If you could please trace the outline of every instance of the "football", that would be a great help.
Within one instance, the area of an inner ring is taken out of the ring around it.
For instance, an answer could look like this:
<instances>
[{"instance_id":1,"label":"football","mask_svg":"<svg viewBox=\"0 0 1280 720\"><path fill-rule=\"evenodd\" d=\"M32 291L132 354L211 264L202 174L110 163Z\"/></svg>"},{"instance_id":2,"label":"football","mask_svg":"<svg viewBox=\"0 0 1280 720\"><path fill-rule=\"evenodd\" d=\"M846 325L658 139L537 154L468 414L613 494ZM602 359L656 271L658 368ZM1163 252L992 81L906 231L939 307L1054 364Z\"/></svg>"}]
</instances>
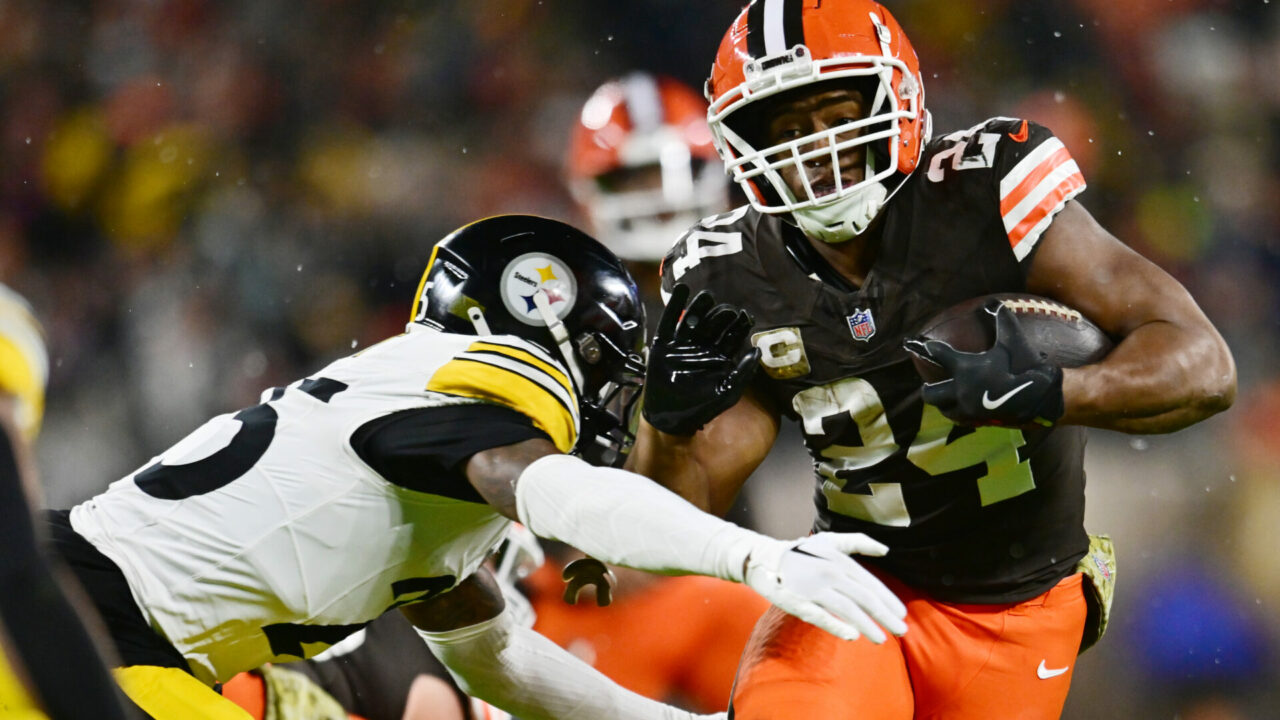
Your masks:
<instances>
[{"instance_id":1,"label":"football","mask_svg":"<svg viewBox=\"0 0 1280 720\"><path fill-rule=\"evenodd\" d=\"M989 349L994 343L994 324L989 317L984 317L983 309L989 300L998 300L1006 307L1013 311L1032 346L1059 367L1077 367L1099 361L1112 349L1113 343L1101 329L1077 310L1048 298L1027 294L994 294L965 300L943 311L925 323L916 334L922 338L943 341L964 352L980 352ZM918 374L928 383L946 379L946 372L938 364L910 353Z\"/></svg>"}]
</instances>

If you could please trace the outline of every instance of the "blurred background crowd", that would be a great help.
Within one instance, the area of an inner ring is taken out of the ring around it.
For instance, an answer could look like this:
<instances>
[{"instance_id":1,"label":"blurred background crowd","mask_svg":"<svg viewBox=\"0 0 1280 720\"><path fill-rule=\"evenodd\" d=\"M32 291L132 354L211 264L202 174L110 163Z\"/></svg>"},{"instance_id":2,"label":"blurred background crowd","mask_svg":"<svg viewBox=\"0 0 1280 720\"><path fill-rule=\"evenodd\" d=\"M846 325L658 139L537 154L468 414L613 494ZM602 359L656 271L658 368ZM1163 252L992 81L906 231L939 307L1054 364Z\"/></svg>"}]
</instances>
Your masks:
<instances>
[{"instance_id":1,"label":"blurred background crowd","mask_svg":"<svg viewBox=\"0 0 1280 720\"><path fill-rule=\"evenodd\" d=\"M431 243L461 224L488 214L525 211L582 223L563 181L563 159L571 127L588 94L604 80L637 68L667 74L700 89L721 36L739 9L739 0L476 0L472 2L316 0L0 0L0 278L30 299L48 334L51 371L47 417L38 452L49 504L64 508L96 492L217 413L256 403L258 393L401 330ZM1240 366L1241 397L1233 411L1175 436L1139 438L1095 432L1089 462L1089 528L1116 537L1121 575L1111 635L1079 662L1068 718L1275 718L1280 634L1280 202L1280 3L1267 0L886 0L918 49L937 136L996 115L1029 117L1053 129L1073 152L1091 186L1080 199L1106 227L1183 281L1226 337ZM782 451L747 486L752 523L776 535L803 533L811 521L811 480L797 437L782 438Z\"/></svg>"}]
</instances>

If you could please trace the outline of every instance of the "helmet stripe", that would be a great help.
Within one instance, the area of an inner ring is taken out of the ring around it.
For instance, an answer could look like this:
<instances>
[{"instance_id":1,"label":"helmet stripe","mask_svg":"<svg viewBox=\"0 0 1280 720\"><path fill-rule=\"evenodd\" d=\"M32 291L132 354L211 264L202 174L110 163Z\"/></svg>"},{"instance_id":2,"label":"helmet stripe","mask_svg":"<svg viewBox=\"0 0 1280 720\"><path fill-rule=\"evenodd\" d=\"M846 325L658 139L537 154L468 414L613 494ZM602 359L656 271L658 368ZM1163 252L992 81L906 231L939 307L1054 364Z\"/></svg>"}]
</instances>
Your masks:
<instances>
[{"instance_id":1,"label":"helmet stripe","mask_svg":"<svg viewBox=\"0 0 1280 720\"><path fill-rule=\"evenodd\" d=\"M772 55L782 53L787 50L785 27L783 20L786 0L765 0L764 19L764 34L766 55Z\"/></svg>"},{"instance_id":2,"label":"helmet stripe","mask_svg":"<svg viewBox=\"0 0 1280 720\"><path fill-rule=\"evenodd\" d=\"M662 103L657 84L652 76L646 73L633 73L626 78L623 87L626 105L634 131L644 133L656 131L663 124L664 116Z\"/></svg>"},{"instance_id":3,"label":"helmet stripe","mask_svg":"<svg viewBox=\"0 0 1280 720\"><path fill-rule=\"evenodd\" d=\"M784 6L782 13L783 34L784 46L781 51L788 50L796 45L805 44L805 37L803 25L803 12L804 0L781 0Z\"/></svg>"},{"instance_id":4,"label":"helmet stripe","mask_svg":"<svg viewBox=\"0 0 1280 720\"><path fill-rule=\"evenodd\" d=\"M803 18L803 0L755 0L748 11L748 52L754 58L779 54L787 51L796 45L804 43Z\"/></svg>"},{"instance_id":5,"label":"helmet stripe","mask_svg":"<svg viewBox=\"0 0 1280 720\"><path fill-rule=\"evenodd\" d=\"M747 10L747 36L748 54L753 58L758 58L766 55L764 22L765 6L768 0L754 0Z\"/></svg>"}]
</instances>

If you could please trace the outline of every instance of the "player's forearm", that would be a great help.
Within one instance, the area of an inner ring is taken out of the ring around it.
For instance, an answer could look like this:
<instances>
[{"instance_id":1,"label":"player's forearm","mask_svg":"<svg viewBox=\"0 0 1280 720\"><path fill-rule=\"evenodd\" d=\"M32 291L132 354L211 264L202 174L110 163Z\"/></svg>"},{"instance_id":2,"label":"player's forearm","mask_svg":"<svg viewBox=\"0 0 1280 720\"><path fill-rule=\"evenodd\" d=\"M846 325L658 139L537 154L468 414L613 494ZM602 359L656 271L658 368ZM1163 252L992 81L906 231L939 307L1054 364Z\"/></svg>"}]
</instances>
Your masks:
<instances>
[{"instance_id":1,"label":"player's forearm","mask_svg":"<svg viewBox=\"0 0 1280 720\"><path fill-rule=\"evenodd\" d=\"M604 718L623 720L693 720L693 714L643 697L622 688L550 641L530 629L518 626L505 612L492 620L457 630L435 633L419 631L433 653L447 668L464 691L526 720L597 720Z\"/></svg>"},{"instance_id":2,"label":"player's forearm","mask_svg":"<svg viewBox=\"0 0 1280 720\"><path fill-rule=\"evenodd\" d=\"M567 543L606 563L669 574L700 574L741 582L744 562L755 546L767 538L710 515L648 479L624 470L594 467L573 456L555 455L544 457L526 467L516 485L517 518L536 535Z\"/></svg>"},{"instance_id":3,"label":"player's forearm","mask_svg":"<svg viewBox=\"0 0 1280 720\"><path fill-rule=\"evenodd\" d=\"M1226 409L1233 403L1236 389L1236 370L1229 351L1213 328L1188 328L1169 322L1152 322L1135 329L1099 364L1064 370L1063 389L1066 411L1060 422L1134 433L1163 433L1176 431Z\"/></svg>"},{"instance_id":4,"label":"player's forearm","mask_svg":"<svg viewBox=\"0 0 1280 720\"><path fill-rule=\"evenodd\" d=\"M712 512L710 482L707 472L697 460L694 450L694 438L663 433L642 420L637 435L637 441L627 460L626 469L652 479L700 509Z\"/></svg>"},{"instance_id":5,"label":"player's forearm","mask_svg":"<svg viewBox=\"0 0 1280 720\"><path fill-rule=\"evenodd\" d=\"M850 554L884 555L888 548L861 534L822 533L793 542L776 540L726 522L701 511L649 479L623 470L593 467L573 456L548 455L527 466L516 483L516 500L519 519L536 535L566 542L605 562L662 573L695 573L745 583L786 612L847 640L865 635L874 642L884 642L883 627L897 634L905 633L905 606L877 579L850 558Z\"/></svg>"}]
</instances>

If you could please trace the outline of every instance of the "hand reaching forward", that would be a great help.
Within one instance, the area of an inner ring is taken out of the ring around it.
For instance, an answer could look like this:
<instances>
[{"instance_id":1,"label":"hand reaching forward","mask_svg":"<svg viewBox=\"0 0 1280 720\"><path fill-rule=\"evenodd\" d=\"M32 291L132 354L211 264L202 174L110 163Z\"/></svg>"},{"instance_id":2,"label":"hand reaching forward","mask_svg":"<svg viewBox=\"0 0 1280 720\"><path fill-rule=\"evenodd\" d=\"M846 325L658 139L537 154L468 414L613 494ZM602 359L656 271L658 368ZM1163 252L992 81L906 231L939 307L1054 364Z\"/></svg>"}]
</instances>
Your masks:
<instances>
[{"instance_id":1,"label":"hand reaching forward","mask_svg":"<svg viewBox=\"0 0 1280 720\"><path fill-rule=\"evenodd\" d=\"M725 304L716 305L709 292L701 291L686 305L690 292L687 285L677 284L661 316L649 353L644 393L643 413L646 420L656 429L671 435L692 435L705 424L738 401L755 371L760 351L745 342L753 322L749 313Z\"/></svg>"},{"instance_id":2,"label":"hand reaching forward","mask_svg":"<svg viewBox=\"0 0 1280 720\"><path fill-rule=\"evenodd\" d=\"M853 640L862 635L878 645L886 640L883 628L896 635L906 633L906 607L881 581L848 556L852 553L882 557L889 550L886 546L861 533L838 533L824 532L789 542L770 539L753 548L747 562L744 582L782 610L846 640Z\"/></svg>"}]
</instances>

